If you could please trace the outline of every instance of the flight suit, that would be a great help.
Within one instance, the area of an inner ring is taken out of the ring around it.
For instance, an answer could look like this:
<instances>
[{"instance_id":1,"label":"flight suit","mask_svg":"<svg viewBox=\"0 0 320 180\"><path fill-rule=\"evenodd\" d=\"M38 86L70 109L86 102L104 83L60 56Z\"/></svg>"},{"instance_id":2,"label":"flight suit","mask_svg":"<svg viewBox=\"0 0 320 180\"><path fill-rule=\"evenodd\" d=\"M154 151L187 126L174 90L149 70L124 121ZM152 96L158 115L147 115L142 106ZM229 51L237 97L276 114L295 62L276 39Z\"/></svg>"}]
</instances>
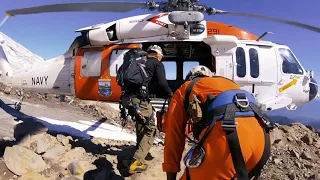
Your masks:
<instances>
[{"instance_id":1,"label":"flight suit","mask_svg":"<svg viewBox=\"0 0 320 180\"><path fill-rule=\"evenodd\" d=\"M185 129L189 129L187 126L188 117L183 104L187 87L191 81L188 81L181 86L174 94L171 101L163 123L165 133L164 162L162 166L163 171L176 173L180 171L180 164L185 145L186 136L190 133ZM192 180L208 179L213 180L225 180L233 178L236 174L231 155L225 133L221 125L221 121L217 121L213 128L202 145L206 152L202 165L196 168L188 168L190 176ZM234 119L238 122L237 131L239 140L246 165L248 171L252 170L254 166L258 163L264 151L265 141L264 132L258 121L255 117L237 117ZM191 92L189 99L195 94L199 97L199 100L203 103L205 102L208 94L212 94L216 96L220 93L227 90L237 90L240 88L236 84L229 80L221 77L209 78L211 77L204 77L195 84ZM186 171L180 179L185 180L186 178ZM204 129L200 135L200 139L202 138L206 129Z\"/></svg>"}]
</instances>

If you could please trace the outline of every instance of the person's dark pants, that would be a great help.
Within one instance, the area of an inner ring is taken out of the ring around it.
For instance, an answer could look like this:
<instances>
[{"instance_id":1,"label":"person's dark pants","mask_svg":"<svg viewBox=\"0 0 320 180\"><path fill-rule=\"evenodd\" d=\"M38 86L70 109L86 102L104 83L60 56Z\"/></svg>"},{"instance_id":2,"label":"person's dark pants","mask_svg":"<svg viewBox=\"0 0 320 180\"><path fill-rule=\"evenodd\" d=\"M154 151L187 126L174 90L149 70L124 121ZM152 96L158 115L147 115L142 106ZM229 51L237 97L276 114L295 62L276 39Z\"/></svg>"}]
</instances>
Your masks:
<instances>
[{"instance_id":1,"label":"person's dark pants","mask_svg":"<svg viewBox=\"0 0 320 180\"><path fill-rule=\"evenodd\" d=\"M135 153L134 156L135 159L141 161L139 162L144 162L145 158L150 150L152 146L155 139L156 133L156 128L153 116L153 111L151 103L147 101L143 101L137 98L132 98L132 102L134 106L139 105L141 115L145 118L146 122L142 122L144 121L142 120L137 119L136 124L136 134L137 138L136 147L137 148Z\"/></svg>"}]
</instances>

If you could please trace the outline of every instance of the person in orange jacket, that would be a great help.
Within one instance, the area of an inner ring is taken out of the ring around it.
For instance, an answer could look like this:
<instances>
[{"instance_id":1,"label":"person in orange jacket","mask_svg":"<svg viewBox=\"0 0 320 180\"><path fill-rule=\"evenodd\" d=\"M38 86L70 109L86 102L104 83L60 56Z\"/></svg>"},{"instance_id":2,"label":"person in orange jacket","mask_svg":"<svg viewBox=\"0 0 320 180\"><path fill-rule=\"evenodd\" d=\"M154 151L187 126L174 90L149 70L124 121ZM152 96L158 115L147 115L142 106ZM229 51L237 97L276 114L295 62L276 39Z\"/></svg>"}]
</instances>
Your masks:
<instances>
[{"instance_id":1,"label":"person in orange jacket","mask_svg":"<svg viewBox=\"0 0 320 180\"><path fill-rule=\"evenodd\" d=\"M269 132L273 129L273 124L267 117L263 115L258 106L254 105L254 98L249 92L246 94L248 106L240 102L241 98L246 99L242 95L247 91L241 91L239 87L235 82L223 77L213 77L212 73L206 66L197 66L192 68L186 78L187 81L174 93L165 116L163 126L165 138L163 171L167 173L167 180L176 180L177 173L180 171L180 164L185 145L186 133L186 128L187 124L194 129L193 134L197 140L184 159L184 161L187 167L180 180L197 180L216 179L220 180L231 179L236 177L241 180L257 177L270 156L270 152L271 140ZM223 98L228 99L235 91L240 104L246 110L252 110L242 117L225 114L225 111L221 112L221 107L223 106L222 110L233 109L233 114L235 114L236 108L241 109L232 102L227 106L223 104ZM199 132L199 125L207 125ZM190 99L194 100L192 105ZM189 101L184 99L189 97ZM207 110L203 109L207 106ZM198 127L198 131L194 127ZM198 101L198 106L195 102ZM199 111L200 106L202 111ZM216 106L216 108L211 107Z\"/></svg>"}]
</instances>

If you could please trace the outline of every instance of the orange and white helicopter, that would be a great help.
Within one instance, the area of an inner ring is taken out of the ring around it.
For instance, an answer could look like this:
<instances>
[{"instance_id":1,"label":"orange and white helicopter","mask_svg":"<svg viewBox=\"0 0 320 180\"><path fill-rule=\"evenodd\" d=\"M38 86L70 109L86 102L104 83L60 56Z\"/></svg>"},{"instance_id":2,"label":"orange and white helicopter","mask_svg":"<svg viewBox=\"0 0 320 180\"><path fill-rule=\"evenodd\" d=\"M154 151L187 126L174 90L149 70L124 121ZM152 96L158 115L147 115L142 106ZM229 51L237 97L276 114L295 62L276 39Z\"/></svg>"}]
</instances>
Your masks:
<instances>
[{"instance_id":1,"label":"orange and white helicopter","mask_svg":"<svg viewBox=\"0 0 320 180\"><path fill-rule=\"evenodd\" d=\"M58 4L32 7L7 11L7 15L0 25L11 16L51 12L86 11L115 12L127 12L134 9L141 8L159 11L159 14L147 14L130 17L103 24L99 24L83 28L75 31L82 33L74 41L65 53L57 57L18 71L14 74L8 62L0 41L0 60L1 82L9 86L42 93L51 93L63 95L72 95L80 99L115 102L119 100L122 91L116 82L116 71L122 63L124 53L133 48L141 48L145 49L152 44L156 44L162 47L164 52L163 62L168 64L176 70L175 78L167 80L174 91L184 82L184 75L189 69L184 69L186 63L194 65L200 64L209 67L216 75L225 77L233 80L240 85L242 89L250 91L256 98L262 110L268 111L286 107L290 110L294 110L300 105L308 102L318 96L318 85L314 78L314 71L306 71L288 46L260 40L267 34L267 32L259 37L242 29L227 24L205 21L203 13L211 15L228 14L258 18L275 21L311 30L320 33L320 28L296 22L263 16L218 10L204 5L197 4L196 0L168 0L168 2L157 3L153 1L143 3L135 2L89 2ZM164 99L153 99L154 107L160 106ZM23 95L15 105L16 110L20 110Z\"/></svg>"}]
</instances>

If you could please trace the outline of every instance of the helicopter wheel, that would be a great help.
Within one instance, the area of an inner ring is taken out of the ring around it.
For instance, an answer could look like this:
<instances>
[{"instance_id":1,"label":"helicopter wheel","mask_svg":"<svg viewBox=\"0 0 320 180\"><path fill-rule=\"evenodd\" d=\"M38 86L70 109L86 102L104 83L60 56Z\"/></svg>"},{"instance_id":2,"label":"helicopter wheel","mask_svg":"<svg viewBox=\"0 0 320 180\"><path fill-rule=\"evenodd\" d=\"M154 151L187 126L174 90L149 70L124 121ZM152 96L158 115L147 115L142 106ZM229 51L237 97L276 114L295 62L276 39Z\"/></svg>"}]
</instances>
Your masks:
<instances>
[{"instance_id":1,"label":"helicopter wheel","mask_svg":"<svg viewBox=\"0 0 320 180\"><path fill-rule=\"evenodd\" d=\"M14 108L18 111L22 110L21 109L21 103L16 102L14 106Z\"/></svg>"}]
</instances>

